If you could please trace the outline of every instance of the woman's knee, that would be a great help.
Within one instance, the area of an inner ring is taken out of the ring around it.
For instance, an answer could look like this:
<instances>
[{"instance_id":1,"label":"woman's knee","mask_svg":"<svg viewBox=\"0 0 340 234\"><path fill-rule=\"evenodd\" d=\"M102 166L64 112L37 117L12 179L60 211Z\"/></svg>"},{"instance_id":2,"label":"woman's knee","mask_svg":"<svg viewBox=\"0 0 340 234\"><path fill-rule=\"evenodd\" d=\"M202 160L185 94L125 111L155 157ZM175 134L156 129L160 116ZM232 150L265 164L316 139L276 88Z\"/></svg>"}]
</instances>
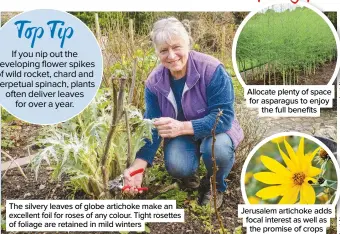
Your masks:
<instances>
[{"instance_id":1,"label":"woman's knee","mask_svg":"<svg viewBox=\"0 0 340 234\"><path fill-rule=\"evenodd\" d=\"M166 143L164 153L165 166L170 175L177 178L181 178L188 177L194 174L198 167L199 161L199 151L197 143L191 139L186 137L177 137Z\"/></svg>"},{"instance_id":2,"label":"woman's knee","mask_svg":"<svg viewBox=\"0 0 340 234\"><path fill-rule=\"evenodd\" d=\"M230 137L226 133L216 134L216 141L214 147L214 151L215 157L217 162L223 162L228 161L226 162L234 161L234 148L233 143ZM212 151L212 137L208 137L204 139L203 140L201 144L200 149L200 150L205 160L206 159L211 159Z\"/></svg>"},{"instance_id":3,"label":"woman's knee","mask_svg":"<svg viewBox=\"0 0 340 234\"><path fill-rule=\"evenodd\" d=\"M184 165L183 163L179 163L178 161L170 159L165 161L165 165L166 169L170 175L176 178L183 178L188 177L194 174L198 167L198 166L192 164Z\"/></svg>"}]
</instances>

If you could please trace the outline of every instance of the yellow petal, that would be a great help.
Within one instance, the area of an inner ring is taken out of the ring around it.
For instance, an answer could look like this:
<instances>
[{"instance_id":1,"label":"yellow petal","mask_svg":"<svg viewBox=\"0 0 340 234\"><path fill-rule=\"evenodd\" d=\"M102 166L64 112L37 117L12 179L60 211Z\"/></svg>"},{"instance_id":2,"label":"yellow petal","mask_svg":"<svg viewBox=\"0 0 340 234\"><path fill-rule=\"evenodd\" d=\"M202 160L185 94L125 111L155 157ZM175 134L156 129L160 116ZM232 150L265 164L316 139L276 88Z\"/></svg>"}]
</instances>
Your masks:
<instances>
[{"instance_id":1,"label":"yellow petal","mask_svg":"<svg viewBox=\"0 0 340 234\"><path fill-rule=\"evenodd\" d=\"M255 173L254 176L255 179L266 184L286 184L291 182L291 179L288 178L284 176L276 174L277 173L269 172L258 172L260 173Z\"/></svg>"},{"instance_id":2,"label":"yellow petal","mask_svg":"<svg viewBox=\"0 0 340 234\"><path fill-rule=\"evenodd\" d=\"M307 169L310 164L310 162L309 162L307 157L305 157L304 152L304 137L301 137L296 155L300 162L301 170L304 172L306 172Z\"/></svg>"},{"instance_id":3,"label":"yellow petal","mask_svg":"<svg viewBox=\"0 0 340 234\"><path fill-rule=\"evenodd\" d=\"M245 178L244 181L245 179L244 183L247 184L248 184L253 175L253 173L252 172L248 172L245 174Z\"/></svg>"},{"instance_id":4,"label":"yellow petal","mask_svg":"<svg viewBox=\"0 0 340 234\"><path fill-rule=\"evenodd\" d=\"M280 204L295 204L297 200L298 193L300 189L300 186L292 186L288 188L284 191L284 192L283 196L279 203Z\"/></svg>"},{"instance_id":5,"label":"yellow petal","mask_svg":"<svg viewBox=\"0 0 340 234\"><path fill-rule=\"evenodd\" d=\"M278 147L280 154L286 165L292 172L296 172L297 170L297 168L291 160L281 149L278 143Z\"/></svg>"},{"instance_id":6,"label":"yellow petal","mask_svg":"<svg viewBox=\"0 0 340 234\"><path fill-rule=\"evenodd\" d=\"M310 166L308 169L307 176L312 177L314 177L320 174L322 171L321 169L316 167Z\"/></svg>"},{"instance_id":7,"label":"yellow petal","mask_svg":"<svg viewBox=\"0 0 340 234\"><path fill-rule=\"evenodd\" d=\"M315 192L313 188L310 184L303 183L301 187L300 194L300 204L314 204L315 202L316 196Z\"/></svg>"},{"instance_id":8,"label":"yellow petal","mask_svg":"<svg viewBox=\"0 0 340 234\"><path fill-rule=\"evenodd\" d=\"M271 140L271 142L275 143L279 143L283 142L283 141L285 138L285 136L281 136L283 137L278 137Z\"/></svg>"},{"instance_id":9,"label":"yellow petal","mask_svg":"<svg viewBox=\"0 0 340 234\"><path fill-rule=\"evenodd\" d=\"M249 203L252 204L258 204L262 201L260 199L254 196L252 196L248 198Z\"/></svg>"},{"instance_id":10,"label":"yellow petal","mask_svg":"<svg viewBox=\"0 0 340 234\"><path fill-rule=\"evenodd\" d=\"M312 161L316 154L320 151L321 147L319 147L315 149L312 153L307 156L307 159L310 163Z\"/></svg>"},{"instance_id":11,"label":"yellow petal","mask_svg":"<svg viewBox=\"0 0 340 234\"><path fill-rule=\"evenodd\" d=\"M291 176L291 172L281 164L277 161L267 156L263 156L262 154L261 159L262 163L271 171L277 173L277 174L289 177Z\"/></svg>"},{"instance_id":12,"label":"yellow petal","mask_svg":"<svg viewBox=\"0 0 340 234\"><path fill-rule=\"evenodd\" d=\"M297 169L300 169L300 163L299 159L296 155L293 149L285 139L284 142L284 143L289 156L292 161L295 165Z\"/></svg>"},{"instance_id":13,"label":"yellow petal","mask_svg":"<svg viewBox=\"0 0 340 234\"><path fill-rule=\"evenodd\" d=\"M281 196L283 186L279 185L280 186L271 186L264 188L260 190L256 193L256 196L262 198L264 200Z\"/></svg>"},{"instance_id":14,"label":"yellow petal","mask_svg":"<svg viewBox=\"0 0 340 234\"><path fill-rule=\"evenodd\" d=\"M307 156L304 156L300 157L301 169L301 171L305 172L306 174L308 170L308 169L311 165L311 162L309 161L308 154L305 155Z\"/></svg>"},{"instance_id":15,"label":"yellow petal","mask_svg":"<svg viewBox=\"0 0 340 234\"><path fill-rule=\"evenodd\" d=\"M303 157L304 155L304 137L301 137L298 148L297 155L299 157Z\"/></svg>"}]
</instances>

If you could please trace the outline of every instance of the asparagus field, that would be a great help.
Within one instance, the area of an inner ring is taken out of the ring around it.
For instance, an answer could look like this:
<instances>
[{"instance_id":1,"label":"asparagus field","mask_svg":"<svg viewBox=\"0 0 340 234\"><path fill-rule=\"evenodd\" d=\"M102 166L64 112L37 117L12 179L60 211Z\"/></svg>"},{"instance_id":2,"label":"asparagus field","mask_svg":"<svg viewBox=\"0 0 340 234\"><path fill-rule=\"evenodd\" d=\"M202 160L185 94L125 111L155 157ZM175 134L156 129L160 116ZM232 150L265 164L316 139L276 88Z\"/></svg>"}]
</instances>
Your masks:
<instances>
[{"instance_id":1,"label":"asparagus field","mask_svg":"<svg viewBox=\"0 0 340 234\"><path fill-rule=\"evenodd\" d=\"M269 9L263 13L258 13L251 18L244 27L238 39L236 53L238 68L246 84L265 84L272 85L281 84L285 85L308 84L320 84L315 82L311 77L316 74L318 70L327 67L327 70L332 69L331 74L333 74L335 62L337 56L336 43L335 38L330 28L323 18L311 9L304 7L300 7L292 9L279 12L272 9ZM326 85L331 77L328 72L328 77L324 77ZM317 79L321 78L317 75Z\"/></svg>"}]
</instances>

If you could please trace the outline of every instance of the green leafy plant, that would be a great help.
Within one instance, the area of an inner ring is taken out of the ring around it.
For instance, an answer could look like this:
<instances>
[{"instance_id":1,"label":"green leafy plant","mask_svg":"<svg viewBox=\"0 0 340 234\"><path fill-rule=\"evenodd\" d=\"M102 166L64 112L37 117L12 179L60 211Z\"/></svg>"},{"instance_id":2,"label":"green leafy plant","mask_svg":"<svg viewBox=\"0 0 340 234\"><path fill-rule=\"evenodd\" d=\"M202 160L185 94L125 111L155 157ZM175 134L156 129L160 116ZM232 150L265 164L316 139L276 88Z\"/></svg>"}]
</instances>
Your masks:
<instances>
[{"instance_id":1,"label":"green leafy plant","mask_svg":"<svg viewBox=\"0 0 340 234\"><path fill-rule=\"evenodd\" d=\"M6 220L1 217L1 230L6 231Z\"/></svg>"},{"instance_id":2,"label":"green leafy plant","mask_svg":"<svg viewBox=\"0 0 340 234\"><path fill-rule=\"evenodd\" d=\"M15 117L8 112L3 108L1 108L1 120L3 123L6 122L10 122L16 119Z\"/></svg>"},{"instance_id":3,"label":"green leafy plant","mask_svg":"<svg viewBox=\"0 0 340 234\"><path fill-rule=\"evenodd\" d=\"M86 193L96 198L100 198L104 183L101 168L101 156L103 153L105 141L110 127L110 123L112 107L110 104L109 94L107 90L101 89L94 101L80 114L67 122L54 126L46 127L43 132L43 137L39 141L44 147L33 160L32 165L37 175L39 168L44 160L53 165L54 170L52 174L54 178L60 178L64 175L68 176L68 185L75 191L82 190ZM109 179L113 179L122 172L125 168L127 156L128 139L125 122L122 120L117 124L108 153L108 158L106 167L106 171ZM126 106L125 110L128 112L128 119L132 132L130 141L132 150L131 154L135 155L138 150L144 145L144 138L151 138L152 122L147 120L143 120L142 114L137 109L132 106Z\"/></svg>"},{"instance_id":4,"label":"green leafy plant","mask_svg":"<svg viewBox=\"0 0 340 234\"><path fill-rule=\"evenodd\" d=\"M1 139L1 147L4 149L9 149L14 147L15 145L14 146L14 142L13 140L4 138L5 139Z\"/></svg>"},{"instance_id":5,"label":"green leafy plant","mask_svg":"<svg viewBox=\"0 0 340 234\"><path fill-rule=\"evenodd\" d=\"M5 211L5 207L2 205L0 205L1 207L1 231L6 231L6 220Z\"/></svg>"},{"instance_id":6,"label":"green leafy plant","mask_svg":"<svg viewBox=\"0 0 340 234\"><path fill-rule=\"evenodd\" d=\"M16 136L15 137L15 133L18 128L22 128L19 126L10 124L15 120L18 121L17 119L3 108L0 107L1 111L2 134L1 141L1 147L4 149L10 149L14 147L15 147L15 139L20 138Z\"/></svg>"},{"instance_id":7,"label":"green leafy plant","mask_svg":"<svg viewBox=\"0 0 340 234\"><path fill-rule=\"evenodd\" d=\"M188 194L187 192L177 189L172 189L174 190L170 190L165 193L163 193L154 198L154 199L159 200L163 199L170 200L176 200L176 203L179 208L181 208L184 206L184 202L187 200Z\"/></svg>"},{"instance_id":8,"label":"green leafy plant","mask_svg":"<svg viewBox=\"0 0 340 234\"><path fill-rule=\"evenodd\" d=\"M195 199L194 201L190 201L189 206L189 211L191 211L191 215L193 219L196 219L200 221L203 225L206 231L210 231L214 230L214 227L212 223L211 216L213 212L210 206L211 205L204 206L200 206Z\"/></svg>"},{"instance_id":9,"label":"green leafy plant","mask_svg":"<svg viewBox=\"0 0 340 234\"><path fill-rule=\"evenodd\" d=\"M334 36L326 22L316 13L312 10L305 7L296 7L298 8L281 11L270 9L264 12L260 12L253 16L246 24L241 33L237 43L236 55L239 70L243 72L243 77L246 84L259 84L255 82L260 80L265 84L281 84L286 85L301 84L300 76L309 76L315 73L318 68L328 62L333 61L336 57L336 44ZM313 25L309 24L313 21Z\"/></svg>"},{"instance_id":10,"label":"green leafy plant","mask_svg":"<svg viewBox=\"0 0 340 234\"><path fill-rule=\"evenodd\" d=\"M147 185L162 186L160 185L166 186L171 184L173 179L166 170L164 166L165 165L158 164L156 164L154 165L148 169L146 174L144 180Z\"/></svg>"}]
</instances>

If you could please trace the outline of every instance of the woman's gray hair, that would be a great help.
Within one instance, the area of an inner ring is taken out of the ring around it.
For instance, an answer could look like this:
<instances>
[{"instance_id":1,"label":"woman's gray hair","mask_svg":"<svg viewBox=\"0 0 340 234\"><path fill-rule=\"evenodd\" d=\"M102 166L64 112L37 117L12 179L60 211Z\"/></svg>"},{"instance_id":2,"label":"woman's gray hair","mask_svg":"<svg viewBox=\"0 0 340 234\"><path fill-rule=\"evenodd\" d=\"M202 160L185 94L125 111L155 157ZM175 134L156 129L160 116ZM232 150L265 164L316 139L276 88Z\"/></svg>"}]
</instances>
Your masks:
<instances>
[{"instance_id":1,"label":"woman's gray hair","mask_svg":"<svg viewBox=\"0 0 340 234\"><path fill-rule=\"evenodd\" d=\"M155 48L157 51L157 46L164 43L171 41L174 36L180 37L181 38L186 42L190 49L191 43L191 39L188 33L188 32L184 26L179 20L174 17L171 17L167 18L161 19L154 23L153 28L150 35Z\"/></svg>"}]
</instances>

